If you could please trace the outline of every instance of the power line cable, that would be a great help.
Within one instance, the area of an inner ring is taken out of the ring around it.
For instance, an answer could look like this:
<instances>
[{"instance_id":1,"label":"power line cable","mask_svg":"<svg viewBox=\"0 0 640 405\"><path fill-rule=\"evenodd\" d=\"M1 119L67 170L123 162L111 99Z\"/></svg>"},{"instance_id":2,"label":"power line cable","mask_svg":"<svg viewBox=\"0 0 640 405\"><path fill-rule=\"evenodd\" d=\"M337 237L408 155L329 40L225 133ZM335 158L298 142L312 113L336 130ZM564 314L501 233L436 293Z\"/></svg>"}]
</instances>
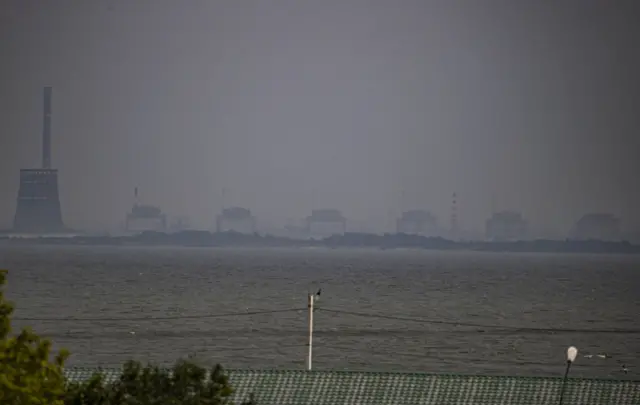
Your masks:
<instances>
[{"instance_id":1,"label":"power line cable","mask_svg":"<svg viewBox=\"0 0 640 405\"><path fill-rule=\"evenodd\" d=\"M440 320L421 318L404 317L392 315L369 313L317 307L316 311L370 318L384 319L425 324L456 326L477 328L477 331L468 331L481 333L488 329L517 332L560 333L590 333L613 334L640 334L640 329L591 329L536 327L525 327L506 325L472 323L466 322ZM289 309L235 312L212 314L167 316L153 317L113 317L85 318L75 317L55 318L17 317L12 320L26 322L141 322L175 320L204 319L209 319L242 316L261 315L306 311L308 308L293 308Z\"/></svg>"},{"instance_id":2,"label":"power line cable","mask_svg":"<svg viewBox=\"0 0 640 405\"><path fill-rule=\"evenodd\" d=\"M270 310L258 311L236 312L212 314L190 315L183 315L156 317L111 317L89 318L78 318L74 317L58 318L12 318L16 321L43 322L49 321L60 322L136 322L153 321L176 320L201 319L206 319L254 315L261 315L281 313L305 311L307 308L291 308L293 309Z\"/></svg>"},{"instance_id":3,"label":"power line cable","mask_svg":"<svg viewBox=\"0 0 640 405\"><path fill-rule=\"evenodd\" d=\"M67 330L60 328L43 332L49 338L94 339L112 338L133 332L136 338L169 338L208 337L212 338L234 336L269 338L306 338L309 332L302 328L295 329L287 328L262 327L262 326L247 328L220 328L213 325L204 329L168 327L161 329L151 329L132 327L126 330L122 328L123 323L118 323L111 326L106 326L98 332L88 329L81 329ZM318 329L314 330L314 336L321 339L332 338L380 338L391 337L400 339L427 336L425 330L417 328L409 329L403 329L339 328L335 330ZM480 333L476 330L437 330L428 332L428 336L444 335L451 336L476 336ZM491 330L482 333L483 336L518 336L517 332L501 330Z\"/></svg>"},{"instance_id":4,"label":"power line cable","mask_svg":"<svg viewBox=\"0 0 640 405\"><path fill-rule=\"evenodd\" d=\"M196 351L196 355L207 352L217 352L240 351L261 351L268 350L275 351L286 348L302 348L308 346L305 344L289 344L287 345L277 345L261 346L227 347L221 347L217 346L213 347L203 346L201 350Z\"/></svg>"},{"instance_id":5,"label":"power line cable","mask_svg":"<svg viewBox=\"0 0 640 405\"><path fill-rule=\"evenodd\" d=\"M385 319L426 324L433 324L453 326L473 327L480 329L476 332L482 332L486 329L493 329L508 330L518 332L575 333L592 333L615 334L640 334L640 329L588 329L566 328L523 327L516 326L489 324L484 324L464 322L439 320L420 318L403 317L390 315L368 313L342 310L319 307L315 310L332 313L372 318Z\"/></svg>"},{"instance_id":6,"label":"power line cable","mask_svg":"<svg viewBox=\"0 0 640 405\"><path fill-rule=\"evenodd\" d=\"M188 355L177 358L173 361L151 362L153 365L166 366L172 366L176 361L183 360L187 360L204 361L200 356L205 356L211 352L220 352L224 353L229 352L243 351L250 352L259 352L267 350L272 351L277 351L281 349L294 348L303 348L308 346L304 344L293 344L289 345L273 345L266 347L251 346L240 347L204 348ZM103 355L107 355L110 357L118 356L119 357L127 357L128 360L132 354L123 352L119 353L108 352L106 353L100 353L100 351L90 351L89 356ZM99 369L100 368L122 368L125 361L118 363L102 363L98 362L93 368ZM72 366L66 367L70 369L79 368L88 368L86 364L81 365L76 367Z\"/></svg>"},{"instance_id":7,"label":"power line cable","mask_svg":"<svg viewBox=\"0 0 640 405\"><path fill-rule=\"evenodd\" d=\"M207 352L218 352L223 353L229 351L254 351L273 350L277 350L285 348L298 348L307 347L307 344L290 344L286 345L280 345L258 346L224 346L226 347L218 346L204 346L200 345L201 349L197 350L194 350L195 354L196 355ZM107 352L105 354L112 355L129 356L135 353L119 353ZM94 354L101 351L97 350L91 350L90 352Z\"/></svg>"},{"instance_id":8,"label":"power line cable","mask_svg":"<svg viewBox=\"0 0 640 405\"><path fill-rule=\"evenodd\" d=\"M486 324L407 317L342 310L320 307L316 307L316 311L370 318L394 320L427 324L469 327L480 329L476 331L468 331L481 333L488 329L517 332L560 333L593 333L616 334L640 334L640 329L589 329L567 328L523 327L506 325ZM167 316L155 317L111 317L89 318L72 317L60 318L38 318L34 317L12 318L16 321L31 322L141 322L174 320L207 319L241 316L262 315L306 311L308 308L292 308L290 309L236 312L212 314Z\"/></svg>"}]
</instances>

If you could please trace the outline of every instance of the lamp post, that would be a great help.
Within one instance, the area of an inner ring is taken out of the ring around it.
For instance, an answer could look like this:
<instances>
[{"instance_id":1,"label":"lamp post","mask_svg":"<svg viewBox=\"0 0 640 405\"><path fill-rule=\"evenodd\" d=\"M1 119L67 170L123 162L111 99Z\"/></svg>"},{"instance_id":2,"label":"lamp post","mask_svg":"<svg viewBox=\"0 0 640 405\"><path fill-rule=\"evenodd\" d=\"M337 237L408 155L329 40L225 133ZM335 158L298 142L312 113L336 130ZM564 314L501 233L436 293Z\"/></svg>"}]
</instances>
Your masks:
<instances>
[{"instance_id":1,"label":"lamp post","mask_svg":"<svg viewBox=\"0 0 640 405\"><path fill-rule=\"evenodd\" d=\"M565 373L563 379L561 391L559 401L559 405L563 405L563 399L566 386L568 380L568 376L572 363L577 359L578 350L575 346L571 346L567 349L566 358L566 366Z\"/></svg>"},{"instance_id":2,"label":"lamp post","mask_svg":"<svg viewBox=\"0 0 640 405\"><path fill-rule=\"evenodd\" d=\"M308 297L308 347L307 366L307 370L311 372L312 366L312 362L313 340L313 333L314 319L313 321L315 294L309 294Z\"/></svg>"}]
</instances>

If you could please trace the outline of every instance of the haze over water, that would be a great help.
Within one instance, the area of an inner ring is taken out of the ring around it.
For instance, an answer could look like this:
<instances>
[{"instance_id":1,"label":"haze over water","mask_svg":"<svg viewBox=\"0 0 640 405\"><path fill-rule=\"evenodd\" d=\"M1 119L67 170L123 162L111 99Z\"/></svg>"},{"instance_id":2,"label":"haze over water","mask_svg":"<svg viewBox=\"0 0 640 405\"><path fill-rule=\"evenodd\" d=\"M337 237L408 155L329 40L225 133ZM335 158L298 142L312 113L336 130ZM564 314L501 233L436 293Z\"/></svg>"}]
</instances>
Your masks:
<instances>
[{"instance_id":1,"label":"haze over water","mask_svg":"<svg viewBox=\"0 0 640 405\"><path fill-rule=\"evenodd\" d=\"M15 210L19 168L39 167L43 85L53 86L53 166L58 169L63 216L67 226L80 230L119 229L133 202L133 188L140 187L140 202L160 206L169 216L189 216L194 227L209 229L223 204L249 207L265 228L304 218L315 208L338 208L354 223L378 232L391 230L390 224L404 209L430 209L447 228L453 191L458 193L459 226L472 236L479 236L492 208L522 211L536 236L564 238L577 219L587 212L604 211L619 216L626 230L640 230L640 189L637 185L640 143L639 80L637 1L570 1L342 0L189 0L150 0L56 1L2 0L0 10L0 48L0 229L10 228Z\"/></svg>"},{"instance_id":2,"label":"haze over water","mask_svg":"<svg viewBox=\"0 0 640 405\"><path fill-rule=\"evenodd\" d=\"M316 310L314 368L535 375L562 375L566 346L576 345L581 353L572 372L573 376L638 378L640 335L636 316L640 311L639 257L631 256L560 255L406 251L342 250L61 247L34 246L21 248L0 247L0 265L10 269L8 296L17 304L16 318L95 318L87 321L18 321L16 325L28 325L72 351L71 366L118 366L129 358L165 363L192 354L206 364L218 362L229 368L303 368L306 355L307 329L306 294L323 288ZM230 313L293 309L284 313L215 317ZM505 330L505 326L565 330L561 331ZM430 323L426 320L485 325L472 327ZM581 355L606 353L613 358L586 358ZM624 362L632 370L626 377L620 370ZM329 310L383 316L354 316ZM603 333L607 329L622 329L629 333ZM162 320L139 320L152 317L178 318ZM211 318L190 318L201 314Z\"/></svg>"}]
</instances>

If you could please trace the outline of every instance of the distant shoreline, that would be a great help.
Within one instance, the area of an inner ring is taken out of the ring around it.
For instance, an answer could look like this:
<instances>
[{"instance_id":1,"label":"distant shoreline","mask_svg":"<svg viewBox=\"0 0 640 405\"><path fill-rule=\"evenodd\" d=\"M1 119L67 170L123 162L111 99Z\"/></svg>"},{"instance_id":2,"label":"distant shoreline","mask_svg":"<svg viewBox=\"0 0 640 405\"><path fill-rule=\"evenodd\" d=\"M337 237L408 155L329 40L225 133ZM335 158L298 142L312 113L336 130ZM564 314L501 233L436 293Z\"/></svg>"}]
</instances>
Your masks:
<instances>
[{"instance_id":1,"label":"distant shoreline","mask_svg":"<svg viewBox=\"0 0 640 405\"><path fill-rule=\"evenodd\" d=\"M24 236L5 234L0 234L0 244L12 246L37 245L92 246L174 246L207 247L303 247L346 248L377 248L383 250L402 249L501 252L540 253L579 253L640 254L640 246L626 242L610 242L594 240L585 241L569 240L541 240L502 242L470 241L455 241L439 238L400 234L388 234L382 235L358 233L350 233L334 236L319 240L307 239L297 239L256 234L248 235L231 232L217 233L202 231L185 231L174 233L145 232L132 236L88 236L78 235Z\"/></svg>"}]
</instances>

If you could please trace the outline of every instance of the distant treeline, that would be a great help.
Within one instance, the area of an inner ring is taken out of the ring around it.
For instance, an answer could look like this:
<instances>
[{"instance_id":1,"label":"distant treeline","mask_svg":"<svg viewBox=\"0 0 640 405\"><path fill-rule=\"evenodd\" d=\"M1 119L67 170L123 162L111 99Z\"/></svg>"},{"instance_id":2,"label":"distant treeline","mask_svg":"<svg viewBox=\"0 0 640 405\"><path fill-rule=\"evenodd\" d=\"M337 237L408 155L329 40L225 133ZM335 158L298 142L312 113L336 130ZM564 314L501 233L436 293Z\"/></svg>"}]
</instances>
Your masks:
<instances>
[{"instance_id":1,"label":"distant treeline","mask_svg":"<svg viewBox=\"0 0 640 405\"><path fill-rule=\"evenodd\" d=\"M82 245L95 245L128 246L132 245L149 246L165 246L238 247L316 247L339 248L372 248L387 249L406 248L440 250L461 250L503 252L613 253L640 254L640 246L626 242L610 242L594 240L587 241L567 240L543 240L500 242L472 241L454 241L441 238L402 234L386 234L382 235L362 233L348 233L319 240L289 238L255 234L242 234L234 232L213 233L205 231L184 231L175 233L144 232L134 236L89 236L13 238L6 236L0 238L4 243L15 244Z\"/></svg>"}]
</instances>

